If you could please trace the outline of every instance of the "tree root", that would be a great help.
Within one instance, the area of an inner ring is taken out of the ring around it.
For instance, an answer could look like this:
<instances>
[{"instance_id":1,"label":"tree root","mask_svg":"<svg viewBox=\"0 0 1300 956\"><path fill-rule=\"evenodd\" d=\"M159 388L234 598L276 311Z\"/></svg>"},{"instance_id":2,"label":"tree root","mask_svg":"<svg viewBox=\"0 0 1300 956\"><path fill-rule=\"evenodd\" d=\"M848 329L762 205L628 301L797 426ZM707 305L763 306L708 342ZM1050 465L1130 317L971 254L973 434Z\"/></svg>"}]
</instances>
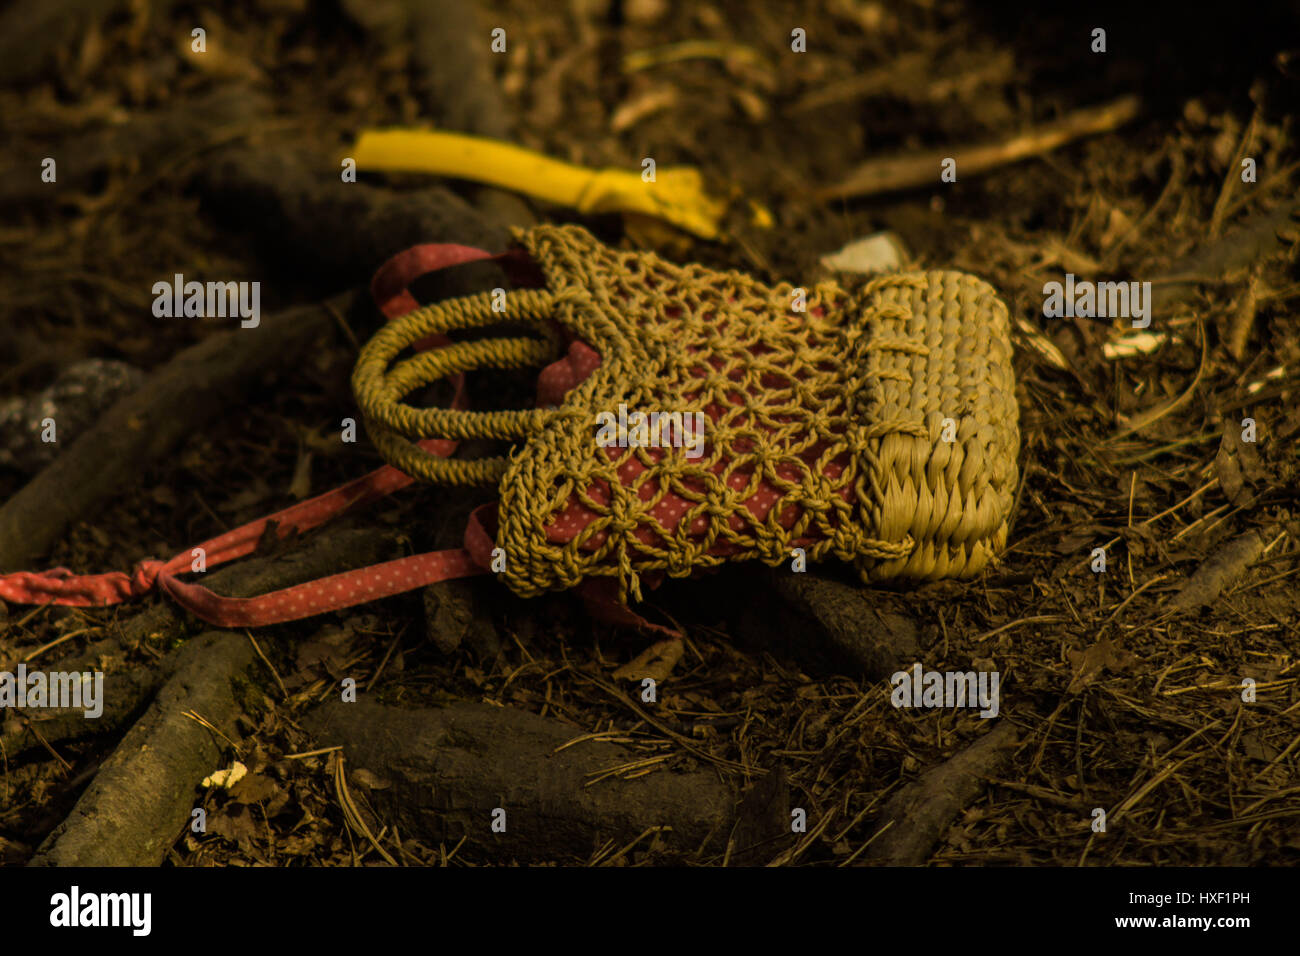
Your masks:
<instances>
[{"instance_id":1,"label":"tree root","mask_svg":"<svg viewBox=\"0 0 1300 956\"><path fill-rule=\"evenodd\" d=\"M158 459L229 406L230 396L239 394L269 369L290 364L333 332L336 313L350 311L358 298L350 292L325 303L290 309L264 318L256 328L238 328L215 334L186 349L155 371L138 391L114 404L101 419L0 508L0 571L22 570L46 553L72 525L130 485L148 463Z\"/></svg>"},{"instance_id":2,"label":"tree root","mask_svg":"<svg viewBox=\"0 0 1300 956\"><path fill-rule=\"evenodd\" d=\"M142 709L157 689L173 674L178 658L173 653L157 663L129 663L110 669L104 665L144 642L160 647L190 631L193 619L173 603L163 600L121 625L119 634L88 645L80 655L52 664L51 669L73 672L104 670L103 712L97 720L85 720L83 708L62 709L52 708L26 713L30 726L14 725L14 729L0 733L0 751L11 761L48 746L112 732L126 725ZM337 573L341 568L388 561L400 555L400 545L390 533L377 530L337 528L310 540L288 555L247 559L236 565L211 572L205 582L221 595L249 597Z\"/></svg>"},{"instance_id":3,"label":"tree root","mask_svg":"<svg viewBox=\"0 0 1300 956\"><path fill-rule=\"evenodd\" d=\"M232 632L212 631L187 642L177 651L174 671L150 707L100 769L67 818L47 838L28 865L61 866L158 866L184 827L197 801L196 789L203 777L219 768L227 743L193 717L198 716L224 734L232 731L239 709L235 684L257 659L248 638Z\"/></svg>"},{"instance_id":4,"label":"tree root","mask_svg":"<svg viewBox=\"0 0 1300 956\"><path fill-rule=\"evenodd\" d=\"M509 239L505 225L484 217L458 195L439 187L404 193L362 183L342 183L338 165L297 150L236 148L225 150L199 173L196 184L208 211L227 225L254 230L268 255L288 265L328 279L334 289L368 281L376 268L392 255L419 243L446 242L482 247L494 252L503 249ZM481 283L448 282L437 289L440 295L457 295L481 290ZM450 270L446 275L450 281L459 270Z\"/></svg>"},{"instance_id":5,"label":"tree root","mask_svg":"<svg viewBox=\"0 0 1300 956\"><path fill-rule=\"evenodd\" d=\"M877 819L879 826L876 837L864 856L864 862L890 866L919 866L928 859L934 846L959 812L971 802L982 789L987 778L996 774L1009 755L1009 749L1017 740L1016 726L1004 719L991 731L944 762L926 771L914 781L906 785L887 801Z\"/></svg>"},{"instance_id":6,"label":"tree root","mask_svg":"<svg viewBox=\"0 0 1300 956\"><path fill-rule=\"evenodd\" d=\"M499 860L591 860L602 856L603 847L621 847L659 826L657 844L687 859L724 838L733 821L735 796L713 771L657 772L627 780L608 771L643 760L643 755L627 747L601 741L584 741L565 747L583 734L565 724L513 708L461 702L442 709L393 708L371 703L330 703L308 714L303 726L324 746L344 745L348 768L371 771L356 777L355 786L404 835L432 845L453 845L462 839L473 854ZM378 778L382 785L368 790L363 783ZM504 821L504 832L494 832L493 820Z\"/></svg>"},{"instance_id":7,"label":"tree root","mask_svg":"<svg viewBox=\"0 0 1300 956\"><path fill-rule=\"evenodd\" d=\"M795 574L763 568L748 572L745 586L710 588L710 593L721 597L734 624L732 632L737 643L794 660L810 674L842 674L882 680L913 662L920 653L915 622L895 595L888 592L857 587L811 572Z\"/></svg>"}]
</instances>

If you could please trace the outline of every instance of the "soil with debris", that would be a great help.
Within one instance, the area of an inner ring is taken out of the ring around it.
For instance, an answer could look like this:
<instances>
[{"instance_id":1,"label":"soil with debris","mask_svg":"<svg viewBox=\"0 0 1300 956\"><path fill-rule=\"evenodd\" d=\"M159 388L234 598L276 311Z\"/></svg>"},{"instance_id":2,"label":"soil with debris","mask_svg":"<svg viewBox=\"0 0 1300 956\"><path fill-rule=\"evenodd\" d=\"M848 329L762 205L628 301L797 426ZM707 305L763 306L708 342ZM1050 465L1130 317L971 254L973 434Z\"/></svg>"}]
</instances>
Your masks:
<instances>
[{"instance_id":1,"label":"soil with debris","mask_svg":"<svg viewBox=\"0 0 1300 956\"><path fill-rule=\"evenodd\" d=\"M187 779L207 827L178 826L160 856L166 865L496 864L536 856L475 839L413 834L396 767L366 766L321 744L312 713L351 677L361 698L397 709L479 705L533 713L579 737L623 748L594 786L718 786L737 801L720 834L687 847L649 818L632 839L578 834L542 862L565 864L1275 865L1300 863L1300 417L1299 218L1300 6L1280 4L1205 26L1173 3L1091 5L1086 13L998 11L968 0L821 0L818 4L597 0L552 5L492 0L470 14L467 44L506 30L507 52L486 56L502 115L470 120L556 158L592 166L694 165L731 205L721 241L535 202L539 220L581 222L610 242L654 247L669 257L809 283L828 275L820 258L874 232L893 231L918 265L972 271L997 287L1012 311L1023 445L1012 535L999 565L974 581L868 591L840 568L815 568L849 604L790 604L755 565L649 593L646 616L685 630L676 645L596 622L572 594L521 601L487 578L252 633L257 652L225 726L213 721L211 773L239 764L243 779ZM0 300L0 409L85 397L48 391L68 369L93 358L144 373L230 324L228 319L153 317L153 283L177 273L261 284L266 315L362 284L276 246L275 210L254 192L225 208L197 184L222 151L239 146L265 157L289 141L333 172L361 129L455 121L456 111L402 0L240 0L223 5L89 3L23 42L49 47L38 67L1 55ZM380 323L373 309L306 358L272 368L164 457L141 464L116 498L77 521L30 569L127 570L336 486L383 463L368 443L339 443L338 420L355 412L347 383L357 347ZM0 671L85 662L138 677L139 700L98 727L43 733L39 714L6 709L0 731L0 862L27 863L86 794L156 692L167 655L208 627L191 618L162 628L157 596L107 609L0 607ZM888 676L791 646L909 628L924 668L1001 674L1001 714L992 721L962 709L894 709ZM472 499L424 486L369 507L361 520L403 554L454 545ZM1044 317L1044 285L1066 275L1153 283L1157 304L1148 330L1109 320ZM1141 98L1135 119L978 175L960 171L964 148L1001 144L1131 94ZM957 181L826 199L870 160L956 155ZM12 498L46 463L27 453L31 435L0 434L0 503ZM495 375L471 386L475 408L527 387ZM476 743L483 767L509 765L516 740ZM160 115L190 134L151 140L133 125ZM478 208L501 198L466 183L443 183ZM362 180L412 192L431 183L414 175ZM770 209L775 228L756 225L746 199ZM760 593L787 613L745 614ZM658 700L642 702L640 677L660 677ZM58 159L58 184L39 181L44 157ZM192 51L193 28L206 30L206 52Z\"/></svg>"}]
</instances>

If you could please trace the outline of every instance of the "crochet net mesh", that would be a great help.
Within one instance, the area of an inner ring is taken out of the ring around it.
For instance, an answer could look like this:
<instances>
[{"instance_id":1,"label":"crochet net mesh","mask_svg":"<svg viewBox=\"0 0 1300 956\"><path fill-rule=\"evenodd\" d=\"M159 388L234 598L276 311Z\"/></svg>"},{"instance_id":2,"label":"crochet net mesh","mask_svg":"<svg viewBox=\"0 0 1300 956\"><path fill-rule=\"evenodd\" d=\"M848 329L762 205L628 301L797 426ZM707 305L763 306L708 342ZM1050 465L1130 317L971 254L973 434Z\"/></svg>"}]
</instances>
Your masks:
<instances>
[{"instance_id":1,"label":"crochet net mesh","mask_svg":"<svg viewBox=\"0 0 1300 956\"><path fill-rule=\"evenodd\" d=\"M599 354L599 364L554 407L539 409L500 477L497 544L505 553L504 581L525 596L599 577L615 578L621 601L640 597L639 576L654 570L680 577L730 561L758 560L774 566L801 555L809 564L832 557L855 566L865 580L958 578L980 572L1004 545L1017 475L1019 437L1006 308L987 282L949 270L883 276L851 290L829 282L799 291L787 283L767 286L741 273L668 263L652 253L610 250L577 226L544 226L515 236L542 271L555 323ZM603 428L601 421L627 421L623 432ZM698 420L704 425L701 443L691 427Z\"/></svg>"}]
</instances>

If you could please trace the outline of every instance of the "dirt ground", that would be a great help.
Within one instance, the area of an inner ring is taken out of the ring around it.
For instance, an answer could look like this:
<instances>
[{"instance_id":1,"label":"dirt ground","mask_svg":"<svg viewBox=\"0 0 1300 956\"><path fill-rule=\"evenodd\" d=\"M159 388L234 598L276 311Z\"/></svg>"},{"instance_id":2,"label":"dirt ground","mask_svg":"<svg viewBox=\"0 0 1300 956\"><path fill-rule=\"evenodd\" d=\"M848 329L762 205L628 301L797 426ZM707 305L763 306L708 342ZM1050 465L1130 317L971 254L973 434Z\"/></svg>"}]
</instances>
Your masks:
<instances>
[{"instance_id":1,"label":"dirt ground","mask_svg":"<svg viewBox=\"0 0 1300 956\"><path fill-rule=\"evenodd\" d=\"M421 592L254 633L262 656L217 749L251 773L243 788L199 787L207 832L177 831L161 856L167 866L510 863L483 838L443 843L395 831L362 782L340 783L336 755L317 754L305 717L351 676L370 699L396 708L487 702L621 742L638 759L615 776L706 774L734 795L806 812L807 830L783 838L682 847L650 822L630 846L578 840L541 863L614 865L916 862L934 865L1289 865L1300 861L1300 464L1297 175L1300 171L1300 6L1255 4L1209 29L1174 3L1106 3L1075 15L954 0L822 0L813 4L604 0L483 2L466 37L440 35L446 55L503 27L508 52L483 56L497 114L460 116L397 1L247 0L211 6L130 1L38 33L53 60L1 72L0 400L33 396L82 359L113 359L146 372L230 324L226 319L154 319L152 284L177 272L261 282L266 314L360 287L382 257L346 273L275 239L277 208L253 189L215 200L205 171L233 146L265 158L290 141L331 176L360 130L395 125L467 124L561 159L590 166L693 165L731 205L719 241L535 202L538 220L585 223L609 243L653 244L667 257L811 284L828 274L818 260L853 240L889 229L919 266L965 269L990 281L1012 309L1022 448L1011 538L998 565L975 580L865 591L844 568L814 570L911 622L926 669L999 671L1003 708L995 721L958 709L894 709L887 680L793 655L738 610L767 586L751 566L651 592L645 614L687 634L650 716L618 671L656 639L598 622L568 593L525 602L484 578L455 592L471 619L449 636ZM165 454L132 467L130 481L22 569L125 570L332 488L383 463L371 445L336 441L357 346L381 323L373 308L298 361L275 363ZM49 739L36 716L5 712L0 760L0 861L23 865L67 816L148 701L89 733ZM193 619L164 634L129 624L167 602L156 596L107 608L8 606L0 617L0 672L28 659L52 669L94 648L102 668L147 671L207 626ZM1044 317L1044 285L1066 275L1153 283L1158 302L1145 337L1118 321ZM380 529L408 553L452 545L471 500L416 487L366 509L358 526ZM946 765L975 783L938 818L920 856L876 857L884 807ZM961 157L1130 96L1141 98L1134 119L980 173L963 173ZM869 159L957 155L958 179L830 198ZM965 768L951 762L1000 725L1015 729L1001 759ZM149 145L131 122L163 114L193 131ZM0 504L34 479L38 466L0 466ZM475 383L476 408L520 386L520 374ZM442 182L481 210L504 200L471 184ZM406 192L431 185L415 174L362 179ZM37 182L42 156L62 157L58 189ZM213 113L213 95L233 93L252 113ZM772 229L753 223L745 199L771 210ZM191 52L193 27L207 30L208 53ZM818 641L813 621L782 638ZM806 31L807 53L791 51L792 30ZM1256 181L1241 181L1242 159L1255 159ZM711 41L687 56L673 44Z\"/></svg>"}]
</instances>

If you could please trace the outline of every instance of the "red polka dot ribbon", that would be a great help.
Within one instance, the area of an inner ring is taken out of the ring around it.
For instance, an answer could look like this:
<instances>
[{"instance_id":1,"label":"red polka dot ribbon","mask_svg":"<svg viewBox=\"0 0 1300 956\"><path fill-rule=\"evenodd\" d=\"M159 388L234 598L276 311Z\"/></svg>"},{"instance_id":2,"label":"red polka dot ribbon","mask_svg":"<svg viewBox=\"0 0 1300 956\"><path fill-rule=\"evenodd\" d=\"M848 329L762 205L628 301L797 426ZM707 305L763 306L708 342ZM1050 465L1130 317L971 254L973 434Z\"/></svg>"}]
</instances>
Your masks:
<instances>
[{"instance_id":1,"label":"red polka dot ribbon","mask_svg":"<svg viewBox=\"0 0 1300 956\"><path fill-rule=\"evenodd\" d=\"M218 626L258 626L286 622L391 596L437 581L484 573L490 568L491 542L483 536L477 515L470 523L479 533L467 532L467 540L475 543L474 553L465 549L425 553L335 575L246 600L223 597L202 586L181 581L178 576L192 571L201 553L204 570L253 552L271 524L279 536L305 532L356 506L390 495L414 482L412 478L392 466L383 466L362 478L201 543L165 561L143 560L132 572L78 575L65 568L0 575L0 599L14 603L94 607L138 599L159 588L201 619ZM420 276L452 265L502 258L480 249L450 244L426 244L410 248L388 260L374 275L370 290L381 310L390 319L420 307L407 288ZM430 438L419 443L426 452L445 457L455 452L457 442ZM463 375L455 376L453 407L465 407ZM431 336L417 344L419 348L439 347L450 341L444 336Z\"/></svg>"}]
</instances>

